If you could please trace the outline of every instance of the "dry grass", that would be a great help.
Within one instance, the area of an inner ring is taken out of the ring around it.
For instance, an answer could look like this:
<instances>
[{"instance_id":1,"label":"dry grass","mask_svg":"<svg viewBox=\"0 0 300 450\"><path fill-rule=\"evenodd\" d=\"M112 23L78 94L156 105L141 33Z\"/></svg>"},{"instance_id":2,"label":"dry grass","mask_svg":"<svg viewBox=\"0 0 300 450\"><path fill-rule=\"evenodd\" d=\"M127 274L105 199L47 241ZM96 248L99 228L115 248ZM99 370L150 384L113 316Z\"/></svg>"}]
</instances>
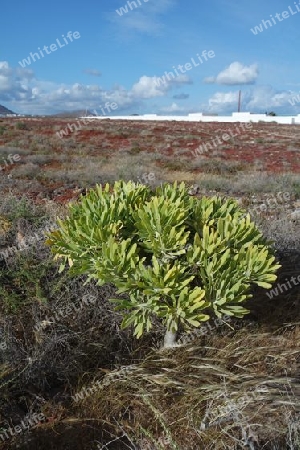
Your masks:
<instances>
[{"instance_id":1,"label":"dry grass","mask_svg":"<svg viewBox=\"0 0 300 450\"><path fill-rule=\"evenodd\" d=\"M252 314L243 320L234 319L230 324L208 330L205 336L186 336L181 346L171 350L159 350L164 332L158 325L153 334L146 336L140 341L133 339L129 330L125 333L119 329L121 317L113 312L107 299L114 292L92 285L84 286L81 279L70 280L49 269L45 279L48 286L48 300L43 305L31 300L31 308L26 307L19 316L7 315L0 324L1 336L7 343L2 369L1 381L12 407L16 407L19 391L33 410L41 409L48 419L48 423L40 426L30 436L22 435L10 448L15 450L18 443L25 450L40 448L52 450L60 448L105 449L105 443L112 442L106 448L141 450L165 449L178 450L210 449L295 450L299 448L299 435L300 391L299 374L300 352L297 345L300 337L300 295L298 287L271 300L259 289L254 292L254 298L248 303ZM78 314L66 314L34 332L33 327L73 303L77 304L83 295L97 295L98 303L85 308ZM299 252L292 254L279 254L283 267L279 275L279 282L300 272ZM98 379L102 385L80 402L72 401L70 396L94 386ZM11 199L1 205L2 217L15 212ZM40 244L36 250L40 263L46 264L47 256ZM47 214L54 217L59 211L52 201L46 205Z\"/></svg>"},{"instance_id":2,"label":"dry grass","mask_svg":"<svg viewBox=\"0 0 300 450\"><path fill-rule=\"evenodd\" d=\"M174 124L173 134L165 131L165 124L153 123L131 123L95 122L61 140L56 135L57 130L65 127L70 120L54 120L28 123L28 130L16 130L14 121L5 123L6 130L2 137L4 146L0 146L0 155L6 156L10 153L18 153L22 158L13 169L8 168L0 179L0 184L3 189L24 187L22 191L41 190L52 182L78 184L82 187L89 187L98 182L112 182L118 179L138 179L142 173L153 172L159 183L165 181L187 181L193 184L201 184L205 189L227 192L234 194L266 191L271 192L279 190L293 192L299 197L300 193L299 175L287 174L267 174L263 172L265 162L262 158L252 163L244 163L242 157L237 160L227 158L222 146L213 153L194 158L191 151L198 144L221 132L226 131L226 124L218 124L217 128L210 124ZM271 139L279 133L270 126L255 125L249 134L243 135L243 145L253 146L254 139L265 139L268 134ZM298 130L281 127L285 134L292 133L288 136L279 136L285 146L284 152L289 141L294 142ZM229 149L233 145L228 143ZM11 178L6 178L9 173Z\"/></svg>"},{"instance_id":3,"label":"dry grass","mask_svg":"<svg viewBox=\"0 0 300 450\"><path fill-rule=\"evenodd\" d=\"M260 289L254 290L254 298L249 302L250 316L213 329L204 336L185 336L184 344L172 350L160 351L164 331L158 322L153 332L136 341L129 330L120 330L121 315L115 312L107 299L115 294L112 286L83 285L84 278L70 279L59 271L41 240L20 257L12 258L6 263L0 260L0 273L4 280L5 293L12 299L21 299L16 312L4 307L4 297L1 298L0 343L5 341L7 346L0 354L1 426L20 423L25 412L40 410L47 416L47 423L4 444L3 449L46 450L126 450L261 450L300 450L300 444L300 353L298 347L300 335L300 293L298 286L271 299ZM84 141L84 133L95 128L90 126L60 142L54 134L61 126L49 123L46 135L38 135L38 125L30 124L29 130L18 130L6 123L0 155L20 154L21 159L11 172L12 178L8 179L6 171L0 178L0 188L8 192L0 198L0 232L1 246L15 245L19 220L24 219L24 231L29 234L37 232L49 221L66 214L65 208L48 199L50 183L56 193L77 185L88 187L96 183L112 182L119 178L137 180L144 174L154 173L155 183L180 181L199 186L199 195L220 193L225 196L236 196L244 207L250 210L268 238L274 239L282 266L278 283L300 274L299 250L300 246L299 223L290 221L289 214L300 194L300 179L298 174L267 174L260 171L261 160L254 166L213 158L187 158L190 140L201 142L211 135L213 129L208 129L206 138L198 136L198 124L184 135L180 124L174 126L174 135L164 132L164 124L154 123L146 129L144 124L137 124L135 128L127 124L98 123L95 135ZM291 193L290 205L281 205L265 214L255 214L255 205L265 201L265 197L280 191ZM94 294L98 301L83 308L77 313L56 314ZM71 396L95 385L99 379L103 386L77 403ZM42 207L29 200L20 200L23 193L39 192ZM254 130L257 139L265 138L267 126L261 125ZM175 152L165 152L169 143Z\"/></svg>"},{"instance_id":4,"label":"dry grass","mask_svg":"<svg viewBox=\"0 0 300 450\"><path fill-rule=\"evenodd\" d=\"M288 440L289 433L299 417L300 407L300 384L296 376L299 366L300 353L295 343L300 337L300 328L275 332L260 331L250 326L228 333L223 328L208 336L171 351L155 351L140 363L130 367L130 370L117 370L105 376L102 382L104 387L81 402L77 410L80 417L93 417L106 424L109 430L118 437L123 430L135 444L135 448L196 449L234 449L251 448L276 448L275 445ZM296 433L299 439L299 426Z\"/></svg>"}]
</instances>

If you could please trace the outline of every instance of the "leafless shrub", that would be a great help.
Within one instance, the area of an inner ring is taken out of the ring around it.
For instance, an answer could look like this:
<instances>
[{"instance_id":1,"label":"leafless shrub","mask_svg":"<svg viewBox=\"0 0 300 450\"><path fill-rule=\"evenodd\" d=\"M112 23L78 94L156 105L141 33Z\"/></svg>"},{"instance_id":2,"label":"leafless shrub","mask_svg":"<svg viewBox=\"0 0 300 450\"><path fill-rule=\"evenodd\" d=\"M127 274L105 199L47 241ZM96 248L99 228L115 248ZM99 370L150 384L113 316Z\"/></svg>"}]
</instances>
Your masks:
<instances>
[{"instance_id":1,"label":"leafless shrub","mask_svg":"<svg viewBox=\"0 0 300 450\"><path fill-rule=\"evenodd\" d=\"M30 150L22 148L16 147L14 147L0 146L0 155L3 155L4 157L10 154L15 155L28 155L30 152Z\"/></svg>"},{"instance_id":2,"label":"leafless shrub","mask_svg":"<svg viewBox=\"0 0 300 450\"><path fill-rule=\"evenodd\" d=\"M39 165L30 162L14 167L11 171L11 175L14 177L28 177L30 178L36 176L40 170L40 169Z\"/></svg>"},{"instance_id":3,"label":"leafless shrub","mask_svg":"<svg viewBox=\"0 0 300 450\"><path fill-rule=\"evenodd\" d=\"M53 158L49 155L37 154L26 155L26 161L27 163L31 163L35 165L40 165L45 164L51 161L52 159Z\"/></svg>"},{"instance_id":4,"label":"leafless shrub","mask_svg":"<svg viewBox=\"0 0 300 450\"><path fill-rule=\"evenodd\" d=\"M234 187L233 186L234 191L259 193L268 192L284 192L297 193L297 184L299 190L300 176L296 174L286 174L280 175L272 174L268 174L264 172L254 172L252 173L242 174L237 178L233 181Z\"/></svg>"},{"instance_id":5,"label":"leafless shrub","mask_svg":"<svg viewBox=\"0 0 300 450\"><path fill-rule=\"evenodd\" d=\"M285 214L278 218L275 218L271 220L261 220L261 228L268 239L274 241L277 248L282 250L291 249L300 249L300 231L299 224L293 221Z\"/></svg>"}]
</instances>

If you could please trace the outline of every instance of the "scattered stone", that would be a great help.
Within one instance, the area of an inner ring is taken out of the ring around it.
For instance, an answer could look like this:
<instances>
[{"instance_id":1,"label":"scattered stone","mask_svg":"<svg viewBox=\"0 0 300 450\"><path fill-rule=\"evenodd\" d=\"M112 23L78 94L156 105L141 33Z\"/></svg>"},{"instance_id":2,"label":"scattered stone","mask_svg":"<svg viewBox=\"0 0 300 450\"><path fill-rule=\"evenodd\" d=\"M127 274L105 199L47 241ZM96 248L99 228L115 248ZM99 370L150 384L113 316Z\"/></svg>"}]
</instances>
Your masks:
<instances>
[{"instance_id":1,"label":"scattered stone","mask_svg":"<svg viewBox=\"0 0 300 450\"><path fill-rule=\"evenodd\" d=\"M293 221L295 221L300 220L300 208L296 209L296 210L292 212L290 216Z\"/></svg>"}]
</instances>

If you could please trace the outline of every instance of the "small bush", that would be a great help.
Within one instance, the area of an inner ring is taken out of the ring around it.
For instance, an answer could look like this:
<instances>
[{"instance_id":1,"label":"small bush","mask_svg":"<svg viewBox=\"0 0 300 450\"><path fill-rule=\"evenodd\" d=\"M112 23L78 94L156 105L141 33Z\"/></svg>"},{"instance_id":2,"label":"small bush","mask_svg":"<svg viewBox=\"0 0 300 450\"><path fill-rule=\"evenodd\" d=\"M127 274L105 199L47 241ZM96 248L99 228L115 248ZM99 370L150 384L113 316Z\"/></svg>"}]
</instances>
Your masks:
<instances>
[{"instance_id":1,"label":"small bush","mask_svg":"<svg viewBox=\"0 0 300 450\"><path fill-rule=\"evenodd\" d=\"M36 178L41 170L38 164L35 164L31 162L29 162L24 164L16 166L16 167L12 169L11 173L14 178L28 178L33 179L31 178Z\"/></svg>"},{"instance_id":2,"label":"small bush","mask_svg":"<svg viewBox=\"0 0 300 450\"><path fill-rule=\"evenodd\" d=\"M276 264L269 245L250 218L233 199L224 201L219 197L198 199L189 196L184 184L171 186L167 184L152 191L146 186L123 181L115 183L112 192L109 184L103 188L98 186L77 204L70 206L70 215L65 221L59 221L60 229L50 234L48 242L57 258L63 258L62 271L68 262L73 274L88 274L89 279L96 279L100 285L112 281L120 294L128 294L129 298L120 298L113 300L117 305L117 309L124 311L123 328L134 324L134 334L138 337L152 328L154 315L161 319L166 328L165 345L174 345L179 326L186 328L198 327L214 313L218 318L224 315L242 317L249 312L241 304L253 295L249 293L252 283L268 289L276 278L275 273L280 266Z\"/></svg>"},{"instance_id":3,"label":"small bush","mask_svg":"<svg viewBox=\"0 0 300 450\"><path fill-rule=\"evenodd\" d=\"M138 154L142 151L139 145L140 144L135 143L131 148L129 151L129 154L134 155Z\"/></svg>"},{"instance_id":4,"label":"small bush","mask_svg":"<svg viewBox=\"0 0 300 450\"><path fill-rule=\"evenodd\" d=\"M46 270L49 269L50 265L53 266L53 262L48 261L48 266L37 260L31 249L29 253L20 251L13 256L14 260L14 264L7 267L0 268L0 294L4 309L8 312L16 312L20 307L26 303L36 301L41 302L46 301L44 291Z\"/></svg>"},{"instance_id":5,"label":"small bush","mask_svg":"<svg viewBox=\"0 0 300 450\"><path fill-rule=\"evenodd\" d=\"M16 129L19 130L29 130L28 124L24 122L17 122L16 125Z\"/></svg>"}]
</instances>

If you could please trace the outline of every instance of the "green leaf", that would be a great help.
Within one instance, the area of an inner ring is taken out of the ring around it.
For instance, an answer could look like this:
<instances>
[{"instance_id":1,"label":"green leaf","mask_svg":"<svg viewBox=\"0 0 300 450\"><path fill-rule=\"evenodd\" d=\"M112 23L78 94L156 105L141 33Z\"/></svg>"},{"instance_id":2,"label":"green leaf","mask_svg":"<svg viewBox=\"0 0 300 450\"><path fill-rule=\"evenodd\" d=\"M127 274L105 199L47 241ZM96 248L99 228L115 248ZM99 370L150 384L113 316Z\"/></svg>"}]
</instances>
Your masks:
<instances>
[{"instance_id":1,"label":"green leaf","mask_svg":"<svg viewBox=\"0 0 300 450\"><path fill-rule=\"evenodd\" d=\"M260 281L262 282L256 282L256 284L260 287L267 289L269 289L273 286L269 283L265 282Z\"/></svg>"},{"instance_id":2,"label":"green leaf","mask_svg":"<svg viewBox=\"0 0 300 450\"><path fill-rule=\"evenodd\" d=\"M153 191L148 187L120 180L111 185L107 184L103 187L98 185L77 202L69 206L68 216L63 220L58 220L59 229L49 234L46 242L50 247L55 259L61 260L60 273L68 263L71 274L86 275L86 283L96 279L97 284L113 283L122 297L111 300L123 315L122 328L133 326L135 336L139 337L152 326L151 320L155 316L165 324L167 328L176 330L180 325L187 328L198 327L200 323L208 319L210 314L243 317L248 311L241 306L250 296L252 284L268 289L277 278L276 273L280 266L276 261L273 249L245 210L241 209L235 200L218 197L191 198L184 183L164 184Z\"/></svg>"}]
</instances>

